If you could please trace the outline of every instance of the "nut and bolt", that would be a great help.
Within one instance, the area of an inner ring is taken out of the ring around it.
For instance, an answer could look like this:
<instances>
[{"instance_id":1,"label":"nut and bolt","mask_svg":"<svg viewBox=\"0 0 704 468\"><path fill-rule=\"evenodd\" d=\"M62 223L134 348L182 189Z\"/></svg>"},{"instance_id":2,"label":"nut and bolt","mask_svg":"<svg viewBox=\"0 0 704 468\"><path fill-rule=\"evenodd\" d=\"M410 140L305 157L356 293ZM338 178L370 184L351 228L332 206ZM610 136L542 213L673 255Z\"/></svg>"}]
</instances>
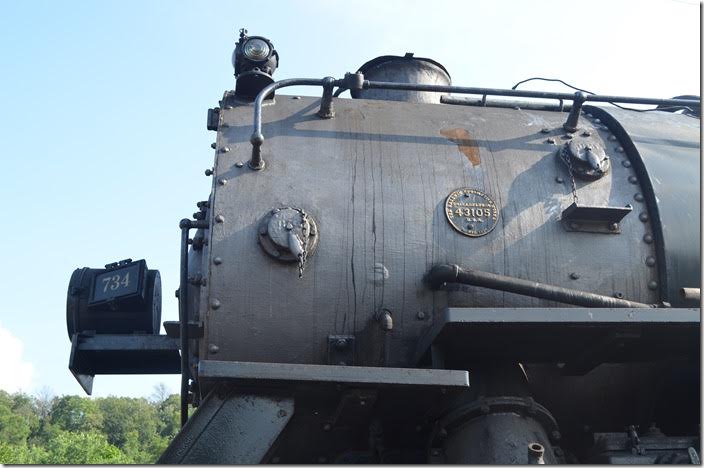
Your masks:
<instances>
[{"instance_id":1,"label":"nut and bolt","mask_svg":"<svg viewBox=\"0 0 704 468\"><path fill-rule=\"evenodd\" d=\"M621 292L616 292L613 294L615 298L622 299L624 296L625 295Z\"/></svg>"},{"instance_id":2,"label":"nut and bolt","mask_svg":"<svg viewBox=\"0 0 704 468\"><path fill-rule=\"evenodd\" d=\"M546 143L551 144L555 144L556 142L557 141L553 138L548 138L546 141Z\"/></svg>"},{"instance_id":3,"label":"nut and bolt","mask_svg":"<svg viewBox=\"0 0 704 468\"><path fill-rule=\"evenodd\" d=\"M228 147L224 147L220 149L221 154L222 153L226 153L230 151L230 148Z\"/></svg>"},{"instance_id":4,"label":"nut and bolt","mask_svg":"<svg viewBox=\"0 0 704 468\"><path fill-rule=\"evenodd\" d=\"M617 223L610 223L608 227L610 231L617 231L619 228L619 224Z\"/></svg>"},{"instance_id":5,"label":"nut and bolt","mask_svg":"<svg viewBox=\"0 0 704 468\"><path fill-rule=\"evenodd\" d=\"M214 141L213 143L211 143L210 147L213 149L215 149L217 145L216 144Z\"/></svg>"},{"instance_id":6,"label":"nut and bolt","mask_svg":"<svg viewBox=\"0 0 704 468\"><path fill-rule=\"evenodd\" d=\"M580 275L576 272L571 272L569 276L572 280L576 280L580 278Z\"/></svg>"},{"instance_id":7,"label":"nut and bolt","mask_svg":"<svg viewBox=\"0 0 704 468\"><path fill-rule=\"evenodd\" d=\"M338 350L345 349L348 345L348 341L345 339L338 339L335 341L335 345L336 349L340 349Z\"/></svg>"},{"instance_id":8,"label":"nut and bolt","mask_svg":"<svg viewBox=\"0 0 704 468\"><path fill-rule=\"evenodd\" d=\"M209 168L205 170L204 173L207 176L211 176L213 173L213 169L211 168Z\"/></svg>"},{"instance_id":9,"label":"nut and bolt","mask_svg":"<svg viewBox=\"0 0 704 468\"><path fill-rule=\"evenodd\" d=\"M424 320L426 318L426 314L422 311L419 311L416 316L417 319L420 320Z\"/></svg>"},{"instance_id":10,"label":"nut and bolt","mask_svg":"<svg viewBox=\"0 0 704 468\"><path fill-rule=\"evenodd\" d=\"M287 222L285 228L286 230L291 231L293 228L293 224L289 222Z\"/></svg>"},{"instance_id":11,"label":"nut and bolt","mask_svg":"<svg viewBox=\"0 0 704 468\"><path fill-rule=\"evenodd\" d=\"M551 130L548 128L543 128L542 127L541 132L545 134L550 133Z\"/></svg>"},{"instance_id":12,"label":"nut and bolt","mask_svg":"<svg viewBox=\"0 0 704 468\"><path fill-rule=\"evenodd\" d=\"M227 180L223 178L219 178L218 181L219 185L225 185L227 184Z\"/></svg>"}]
</instances>

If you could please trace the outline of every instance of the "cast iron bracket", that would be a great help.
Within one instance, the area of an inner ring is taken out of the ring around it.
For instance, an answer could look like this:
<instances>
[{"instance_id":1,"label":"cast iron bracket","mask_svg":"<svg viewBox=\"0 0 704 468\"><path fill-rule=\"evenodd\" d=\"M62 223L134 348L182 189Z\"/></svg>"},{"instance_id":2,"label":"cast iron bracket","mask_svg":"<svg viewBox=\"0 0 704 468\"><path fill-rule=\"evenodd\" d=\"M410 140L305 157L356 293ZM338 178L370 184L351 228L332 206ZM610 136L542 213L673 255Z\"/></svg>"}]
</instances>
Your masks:
<instances>
[{"instance_id":1,"label":"cast iron bracket","mask_svg":"<svg viewBox=\"0 0 704 468\"><path fill-rule=\"evenodd\" d=\"M573 203L562 212L561 219L563 226L567 231L574 232L587 232L607 234L620 234L620 223L622 219L632 211L632 205L626 205L625 207L581 206Z\"/></svg>"}]
</instances>

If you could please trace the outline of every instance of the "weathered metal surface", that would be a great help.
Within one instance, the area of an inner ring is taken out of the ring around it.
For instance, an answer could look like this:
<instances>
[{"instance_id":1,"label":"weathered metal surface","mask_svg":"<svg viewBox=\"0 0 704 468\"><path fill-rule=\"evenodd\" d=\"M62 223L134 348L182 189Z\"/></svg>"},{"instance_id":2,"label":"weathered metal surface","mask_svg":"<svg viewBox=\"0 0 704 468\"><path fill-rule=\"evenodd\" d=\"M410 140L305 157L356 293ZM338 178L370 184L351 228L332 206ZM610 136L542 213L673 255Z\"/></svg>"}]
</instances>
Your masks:
<instances>
[{"instance_id":1,"label":"weathered metal surface","mask_svg":"<svg viewBox=\"0 0 704 468\"><path fill-rule=\"evenodd\" d=\"M69 362L69 369L79 382L87 394L91 394L93 376L100 374L178 374L180 370L179 361L178 340L164 335L114 335L98 334L94 335L74 334L72 338L72 347Z\"/></svg>"},{"instance_id":2,"label":"weathered metal surface","mask_svg":"<svg viewBox=\"0 0 704 468\"><path fill-rule=\"evenodd\" d=\"M298 382L336 383L361 385L386 386L423 386L453 388L451 387L465 388L469 386L468 371L435 369L389 368L292 364L221 361L200 361L198 375L204 379L225 379L236 382L264 382L268 385Z\"/></svg>"},{"instance_id":3,"label":"weathered metal surface","mask_svg":"<svg viewBox=\"0 0 704 468\"><path fill-rule=\"evenodd\" d=\"M478 269L611 296L617 294L640 302L657 303L657 293L647 287L657 275L657 267L632 260L654 256L653 246L641 240L648 230L636 216L626 216L621 224L622 236L611 236L565 231L559 223L559 213L573 202L569 185L555 181L568 178L565 166L554 156L555 146L545 139L568 140L561 128L564 113L355 100L336 100L336 118L324 120L315 115L320 99L279 96L263 115L267 145L262 147L268 166L261 172L237 165L249 159L252 106L241 106L223 111L217 146L232 148L216 154L216 177L229 183L215 186L211 212L224 218L209 231L209 278L200 305L207 318L200 355L206 359L266 362L326 363L328 335L357 335L357 364L378 365L384 362L384 341L388 340L388 365L411 365L416 340L429 321L416 319L420 312L430 319L448 305L459 307L552 307L555 303L469 287L456 291L430 292L420 280L434 263L457 263ZM272 260L256 246L258 219L273 206L295 206L307 210L316 220L323 235L302 279L296 279L295 268ZM444 200L456 187L470 187L489 195L500 210L497 228L479 239L460 235L446 222ZM632 202L637 186L628 182L629 170L620 164L599 180L577 183L580 200L589 205L622 206ZM442 130L465 128L480 161L476 166ZM616 155L607 130L584 119L581 124L612 156ZM385 336L371 322L382 307L393 313L394 329ZM578 281L569 277L573 271L581 273ZM382 268L387 273L380 279L377 272Z\"/></svg>"},{"instance_id":4,"label":"weathered metal surface","mask_svg":"<svg viewBox=\"0 0 704 468\"><path fill-rule=\"evenodd\" d=\"M649 231L654 235L660 272L659 279L664 299L678 306L686 305L678 293L681 287L697 287L701 282L700 245L700 120L689 116L664 112L635 113L618 109L601 110L597 108L589 108L591 112L613 128L620 140L625 154L633 165L629 172L635 175L643 188L642 192L651 215L642 222L651 225Z\"/></svg>"},{"instance_id":5,"label":"weathered metal surface","mask_svg":"<svg viewBox=\"0 0 704 468\"><path fill-rule=\"evenodd\" d=\"M293 398L241 394L222 386L212 390L156 463L164 464L256 464L261 462L295 412Z\"/></svg>"},{"instance_id":6,"label":"weathered metal surface","mask_svg":"<svg viewBox=\"0 0 704 468\"><path fill-rule=\"evenodd\" d=\"M601 362L645 361L676 356L695 357L699 348L700 309L683 309L529 308L448 308L443 313L418 343L417 360L428 359L431 345L441 347L449 360L453 356L478 362L484 359L514 359L520 362L566 362L591 358L584 353L594 352L595 365Z\"/></svg>"},{"instance_id":7,"label":"weathered metal surface","mask_svg":"<svg viewBox=\"0 0 704 468\"><path fill-rule=\"evenodd\" d=\"M395 82L434 85L451 85L450 75L442 65L430 59L413 57L413 53L408 53L404 56L384 56L378 57L366 63L360 67L359 72L363 73L366 79L385 82ZM358 90L352 89L350 94L355 98L397 101L439 103L442 93L427 91L384 90L364 89Z\"/></svg>"}]
</instances>

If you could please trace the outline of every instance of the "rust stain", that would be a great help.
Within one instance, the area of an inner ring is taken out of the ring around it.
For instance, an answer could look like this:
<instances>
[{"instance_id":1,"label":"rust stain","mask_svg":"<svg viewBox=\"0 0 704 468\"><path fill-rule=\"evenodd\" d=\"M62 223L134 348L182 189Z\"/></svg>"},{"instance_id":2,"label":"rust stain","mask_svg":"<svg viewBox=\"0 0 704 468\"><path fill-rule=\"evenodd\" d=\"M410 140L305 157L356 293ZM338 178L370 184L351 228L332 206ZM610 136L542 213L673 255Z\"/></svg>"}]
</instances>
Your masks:
<instances>
[{"instance_id":1,"label":"rust stain","mask_svg":"<svg viewBox=\"0 0 704 468\"><path fill-rule=\"evenodd\" d=\"M480 159L479 150L475 142L471 137L470 133L465 128L449 128L447 129L441 129L440 133L458 146L459 151L464 154L473 166L476 166L480 164Z\"/></svg>"}]
</instances>

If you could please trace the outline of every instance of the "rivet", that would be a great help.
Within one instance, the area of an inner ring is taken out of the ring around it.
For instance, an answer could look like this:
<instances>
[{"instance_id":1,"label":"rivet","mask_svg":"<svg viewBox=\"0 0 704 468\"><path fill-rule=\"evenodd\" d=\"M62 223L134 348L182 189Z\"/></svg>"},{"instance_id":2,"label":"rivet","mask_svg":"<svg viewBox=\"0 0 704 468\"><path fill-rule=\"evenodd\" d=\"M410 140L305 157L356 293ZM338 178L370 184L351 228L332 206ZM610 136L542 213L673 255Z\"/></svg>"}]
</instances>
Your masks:
<instances>
[{"instance_id":1,"label":"rivet","mask_svg":"<svg viewBox=\"0 0 704 468\"><path fill-rule=\"evenodd\" d=\"M628 160L624 160L623 162L622 160L622 165L627 168L631 167L631 162Z\"/></svg>"},{"instance_id":2,"label":"rivet","mask_svg":"<svg viewBox=\"0 0 704 468\"><path fill-rule=\"evenodd\" d=\"M220 265L222 262L222 258L220 257L214 257L213 259L213 263L216 265Z\"/></svg>"},{"instance_id":3,"label":"rivet","mask_svg":"<svg viewBox=\"0 0 704 468\"><path fill-rule=\"evenodd\" d=\"M551 130L548 128L543 128L542 127L541 132L545 134L550 133Z\"/></svg>"},{"instance_id":4,"label":"rivet","mask_svg":"<svg viewBox=\"0 0 704 468\"><path fill-rule=\"evenodd\" d=\"M223 223L225 219L223 215L217 215L215 218L215 222L219 223Z\"/></svg>"},{"instance_id":5,"label":"rivet","mask_svg":"<svg viewBox=\"0 0 704 468\"><path fill-rule=\"evenodd\" d=\"M650 234L648 233L643 236L643 241L648 244L651 244L653 241L653 236Z\"/></svg>"},{"instance_id":6,"label":"rivet","mask_svg":"<svg viewBox=\"0 0 704 468\"><path fill-rule=\"evenodd\" d=\"M424 320L426 316L424 312L423 311L419 311L416 316L418 320Z\"/></svg>"},{"instance_id":7,"label":"rivet","mask_svg":"<svg viewBox=\"0 0 704 468\"><path fill-rule=\"evenodd\" d=\"M655 258L651 256L648 256L645 261L645 264L650 267L651 267L655 266L656 262Z\"/></svg>"},{"instance_id":8,"label":"rivet","mask_svg":"<svg viewBox=\"0 0 704 468\"><path fill-rule=\"evenodd\" d=\"M637 193L634 195L634 199L639 202L642 202L644 199L643 195L641 193Z\"/></svg>"},{"instance_id":9,"label":"rivet","mask_svg":"<svg viewBox=\"0 0 704 468\"><path fill-rule=\"evenodd\" d=\"M348 343L348 342L346 339L342 338L335 340L335 348L338 348L336 349L341 350L347 347Z\"/></svg>"},{"instance_id":10,"label":"rivet","mask_svg":"<svg viewBox=\"0 0 704 468\"><path fill-rule=\"evenodd\" d=\"M217 299L213 299L211 302L211 307L212 309L216 309L220 308L221 304L219 300Z\"/></svg>"},{"instance_id":11,"label":"rivet","mask_svg":"<svg viewBox=\"0 0 704 468\"><path fill-rule=\"evenodd\" d=\"M217 145L216 144L214 141L213 143L211 143L210 147L213 149L215 149Z\"/></svg>"},{"instance_id":12,"label":"rivet","mask_svg":"<svg viewBox=\"0 0 704 468\"><path fill-rule=\"evenodd\" d=\"M608 138L609 141L616 141L616 137L614 135L610 135Z\"/></svg>"},{"instance_id":13,"label":"rivet","mask_svg":"<svg viewBox=\"0 0 704 468\"><path fill-rule=\"evenodd\" d=\"M619 146L615 148L615 151L620 153L624 152L624 151L623 147Z\"/></svg>"},{"instance_id":14,"label":"rivet","mask_svg":"<svg viewBox=\"0 0 704 468\"><path fill-rule=\"evenodd\" d=\"M555 182L562 184L564 181L564 179L562 177L558 176L556 177L555 178Z\"/></svg>"},{"instance_id":15,"label":"rivet","mask_svg":"<svg viewBox=\"0 0 704 468\"><path fill-rule=\"evenodd\" d=\"M219 178L218 181L219 185L225 185L227 184L227 180L223 178Z\"/></svg>"},{"instance_id":16,"label":"rivet","mask_svg":"<svg viewBox=\"0 0 704 468\"><path fill-rule=\"evenodd\" d=\"M236 162L234 167L241 168L245 165L241 162Z\"/></svg>"},{"instance_id":17,"label":"rivet","mask_svg":"<svg viewBox=\"0 0 704 468\"><path fill-rule=\"evenodd\" d=\"M617 223L610 223L608 227L610 231L617 231L619 228L619 224Z\"/></svg>"},{"instance_id":18,"label":"rivet","mask_svg":"<svg viewBox=\"0 0 704 468\"><path fill-rule=\"evenodd\" d=\"M576 272L571 272L569 276L572 280L576 280L580 278L580 275Z\"/></svg>"},{"instance_id":19,"label":"rivet","mask_svg":"<svg viewBox=\"0 0 704 468\"><path fill-rule=\"evenodd\" d=\"M325 423L322 428L324 432L325 431L330 431L332 427L330 423Z\"/></svg>"},{"instance_id":20,"label":"rivet","mask_svg":"<svg viewBox=\"0 0 704 468\"><path fill-rule=\"evenodd\" d=\"M582 131L582 136L589 137L592 135L590 131L586 130L583 133Z\"/></svg>"},{"instance_id":21,"label":"rivet","mask_svg":"<svg viewBox=\"0 0 704 468\"><path fill-rule=\"evenodd\" d=\"M646 222L647 222L649 218L647 213L643 212L644 213L640 213L639 218L640 221L645 223Z\"/></svg>"},{"instance_id":22,"label":"rivet","mask_svg":"<svg viewBox=\"0 0 704 468\"><path fill-rule=\"evenodd\" d=\"M637 184L638 180L637 177L632 175L628 177L628 181L633 184Z\"/></svg>"},{"instance_id":23,"label":"rivet","mask_svg":"<svg viewBox=\"0 0 704 468\"><path fill-rule=\"evenodd\" d=\"M228 147L224 147L220 149L220 152L225 153L229 152L230 150L230 148Z\"/></svg>"},{"instance_id":24,"label":"rivet","mask_svg":"<svg viewBox=\"0 0 704 468\"><path fill-rule=\"evenodd\" d=\"M207 176L211 176L213 174L213 170L210 168L209 168L205 170L204 173Z\"/></svg>"},{"instance_id":25,"label":"rivet","mask_svg":"<svg viewBox=\"0 0 704 468\"><path fill-rule=\"evenodd\" d=\"M559 431L555 430L556 431L552 431L551 435L553 439L553 440L557 441L561 439L561 434Z\"/></svg>"},{"instance_id":26,"label":"rivet","mask_svg":"<svg viewBox=\"0 0 704 468\"><path fill-rule=\"evenodd\" d=\"M548 138L546 141L546 143L551 144L555 144L555 142L556 142L554 138Z\"/></svg>"},{"instance_id":27,"label":"rivet","mask_svg":"<svg viewBox=\"0 0 704 468\"><path fill-rule=\"evenodd\" d=\"M653 280L648 283L648 288L651 290L655 290L658 288L658 284L657 281Z\"/></svg>"},{"instance_id":28,"label":"rivet","mask_svg":"<svg viewBox=\"0 0 704 468\"><path fill-rule=\"evenodd\" d=\"M287 414L288 413L284 410L282 409L278 411L278 417L282 418L286 416Z\"/></svg>"},{"instance_id":29,"label":"rivet","mask_svg":"<svg viewBox=\"0 0 704 468\"><path fill-rule=\"evenodd\" d=\"M474 228L473 224L468 224L467 227L468 230L473 230Z\"/></svg>"},{"instance_id":30,"label":"rivet","mask_svg":"<svg viewBox=\"0 0 704 468\"><path fill-rule=\"evenodd\" d=\"M299 100L302 98L299 96L293 96L292 99L295 100Z\"/></svg>"},{"instance_id":31,"label":"rivet","mask_svg":"<svg viewBox=\"0 0 704 468\"><path fill-rule=\"evenodd\" d=\"M592 118L593 116L594 115L590 113L586 113L586 115L588 118Z\"/></svg>"},{"instance_id":32,"label":"rivet","mask_svg":"<svg viewBox=\"0 0 704 468\"><path fill-rule=\"evenodd\" d=\"M215 354L219 352L219 348L218 346L214 344L210 344L208 347L208 351L212 354Z\"/></svg>"},{"instance_id":33,"label":"rivet","mask_svg":"<svg viewBox=\"0 0 704 468\"><path fill-rule=\"evenodd\" d=\"M595 121L593 122L597 123L601 123L601 120L598 118L597 118L593 120Z\"/></svg>"},{"instance_id":34,"label":"rivet","mask_svg":"<svg viewBox=\"0 0 704 468\"><path fill-rule=\"evenodd\" d=\"M573 135L571 134L567 134L562 137L565 139L573 139Z\"/></svg>"},{"instance_id":35,"label":"rivet","mask_svg":"<svg viewBox=\"0 0 704 468\"><path fill-rule=\"evenodd\" d=\"M622 299L624 296L625 295L621 292L616 292L613 294L615 298Z\"/></svg>"},{"instance_id":36,"label":"rivet","mask_svg":"<svg viewBox=\"0 0 704 468\"><path fill-rule=\"evenodd\" d=\"M227 105L229 106L225 106L224 109L227 110L232 110L233 108L233 106Z\"/></svg>"}]
</instances>

